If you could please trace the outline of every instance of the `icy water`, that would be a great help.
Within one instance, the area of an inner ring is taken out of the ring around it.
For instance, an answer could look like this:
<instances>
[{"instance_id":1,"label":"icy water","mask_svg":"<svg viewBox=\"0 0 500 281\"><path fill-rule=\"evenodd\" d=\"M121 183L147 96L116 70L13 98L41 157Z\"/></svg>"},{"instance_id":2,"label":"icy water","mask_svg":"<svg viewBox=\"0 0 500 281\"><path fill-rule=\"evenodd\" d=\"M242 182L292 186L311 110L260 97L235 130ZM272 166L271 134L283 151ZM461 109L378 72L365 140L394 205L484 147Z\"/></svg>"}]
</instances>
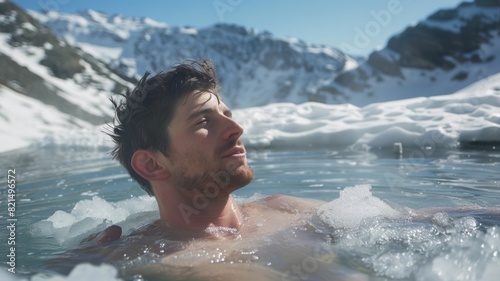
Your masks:
<instances>
[{"instance_id":1,"label":"icy water","mask_svg":"<svg viewBox=\"0 0 500 281\"><path fill-rule=\"evenodd\" d=\"M500 150L490 147L438 151L409 148L401 157L389 151L249 151L248 159L255 172L254 182L235 193L239 201L245 203L277 193L326 201L315 216L304 219L287 230L245 244L232 252L222 246L213 249L201 248L175 255L176 251L186 248L184 243L163 238L131 236L114 245L107 246L104 257L87 252L79 254L82 239L115 223L121 224L126 235L158 218L154 200L145 194L117 163L111 161L105 149L62 147L25 149L0 155L3 187L0 192L2 278L33 280L89 280L144 280L144 276L128 271L136 265L158 264L163 260L176 260L167 265L162 280L210 280L210 271L236 270L236 276L252 275L255 280L350 280L497 280L500 273L500 214L493 210L471 210L477 207L500 208ZM8 253L7 174L7 169L15 169L16 185L15 275L7 272ZM435 207L467 208L461 211L439 212L426 219L410 219L407 215L408 208L418 209ZM114 250L127 243L142 244L146 245L132 254ZM190 266L203 263L203 267Z\"/></svg>"}]
</instances>

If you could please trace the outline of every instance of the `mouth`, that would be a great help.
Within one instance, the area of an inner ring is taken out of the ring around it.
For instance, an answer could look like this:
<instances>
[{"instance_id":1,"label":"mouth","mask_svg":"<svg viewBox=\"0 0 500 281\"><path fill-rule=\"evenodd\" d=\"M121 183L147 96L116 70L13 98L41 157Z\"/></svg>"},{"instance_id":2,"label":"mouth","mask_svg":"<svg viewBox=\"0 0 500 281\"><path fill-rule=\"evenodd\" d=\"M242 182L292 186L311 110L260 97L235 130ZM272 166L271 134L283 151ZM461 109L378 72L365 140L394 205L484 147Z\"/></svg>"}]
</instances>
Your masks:
<instances>
[{"instance_id":1,"label":"mouth","mask_svg":"<svg viewBox=\"0 0 500 281\"><path fill-rule=\"evenodd\" d=\"M245 157L246 155L245 149L244 148L240 146L236 146L229 150L223 157L223 158L234 157Z\"/></svg>"}]
</instances>

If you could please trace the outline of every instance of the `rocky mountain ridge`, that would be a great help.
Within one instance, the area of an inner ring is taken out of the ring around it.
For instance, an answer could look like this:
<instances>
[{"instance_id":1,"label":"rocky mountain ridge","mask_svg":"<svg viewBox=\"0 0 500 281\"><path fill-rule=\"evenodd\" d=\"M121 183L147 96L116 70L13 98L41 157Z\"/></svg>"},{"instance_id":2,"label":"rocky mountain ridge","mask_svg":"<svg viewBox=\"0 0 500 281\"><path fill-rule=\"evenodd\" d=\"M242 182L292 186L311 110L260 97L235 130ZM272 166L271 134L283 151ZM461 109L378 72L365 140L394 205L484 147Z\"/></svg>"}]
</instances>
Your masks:
<instances>
[{"instance_id":1,"label":"rocky mountain ridge","mask_svg":"<svg viewBox=\"0 0 500 281\"><path fill-rule=\"evenodd\" d=\"M354 70L343 73L335 78L335 83L341 85L345 90L353 95L360 94L367 94L373 96L375 100L381 101L416 96L428 96L452 93L480 80L500 72L500 65L498 59L500 55L500 0L477 0L473 2L465 2L452 9L438 10L426 19L413 26L407 28L402 32L390 38L385 48L371 53L366 61Z\"/></svg>"},{"instance_id":2,"label":"rocky mountain ridge","mask_svg":"<svg viewBox=\"0 0 500 281\"><path fill-rule=\"evenodd\" d=\"M3 101L0 105L0 151L21 147L35 139L41 144L48 132L60 131L65 132L79 128L88 128L111 121L113 114L112 106L108 99L114 93L120 93L134 85L135 80L119 73L105 63L60 39L22 9L10 1L0 1L0 97Z\"/></svg>"},{"instance_id":3,"label":"rocky mountain ridge","mask_svg":"<svg viewBox=\"0 0 500 281\"><path fill-rule=\"evenodd\" d=\"M497 58L500 54L499 26L500 22L500 3L495 0L477 0L473 2L465 2L452 9L440 10L417 24L392 37L384 49L372 52L366 60L352 57L332 47L309 44L293 38L279 38L267 32L229 24L221 24L199 29L188 27L175 27L146 18L135 18L118 15L110 15L89 10L74 14L50 12L30 12L33 16L59 36L128 76L138 77L148 70L159 71L183 60L207 57L213 60L218 67L226 100L232 107L251 107L277 102L287 102L300 103L310 101L329 103L349 103L360 106L375 102L422 96L449 94L500 71Z\"/></svg>"},{"instance_id":4,"label":"rocky mountain ridge","mask_svg":"<svg viewBox=\"0 0 500 281\"><path fill-rule=\"evenodd\" d=\"M111 93L118 93L133 85L134 79L121 75L104 63L61 40L31 16L11 2L7 1L0 3L0 46L0 61L2 65L0 72L0 84L28 97L38 100L55 107L60 111L92 124L100 124L108 120L112 114L111 107L104 107L96 102L93 109L82 107L78 99L85 101L95 98L100 101Z\"/></svg>"}]
</instances>

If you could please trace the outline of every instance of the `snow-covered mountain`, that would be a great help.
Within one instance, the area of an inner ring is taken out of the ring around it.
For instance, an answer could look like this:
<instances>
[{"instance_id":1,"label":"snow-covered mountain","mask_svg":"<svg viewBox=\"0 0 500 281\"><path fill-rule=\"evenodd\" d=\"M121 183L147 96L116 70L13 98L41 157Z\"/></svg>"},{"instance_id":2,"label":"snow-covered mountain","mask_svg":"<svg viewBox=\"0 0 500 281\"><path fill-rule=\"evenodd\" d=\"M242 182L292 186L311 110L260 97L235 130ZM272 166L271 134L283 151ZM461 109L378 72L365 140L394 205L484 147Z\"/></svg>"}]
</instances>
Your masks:
<instances>
[{"instance_id":1,"label":"snow-covered mountain","mask_svg":"<svg viewBox=\"0 0 500 281\"><path fill-rule=\"evenodd\" d=\"M500 3L496 0L477 0L472 3L464 3L453 9L438 11L421 22L392 37L384 49L372 53L366 60L353 58L335 48L308 44L299 40L279 38L267 32L233 25L221 24L200 29L185 27L175 27L146 18L132 18L119 15L109 15L90 10L75 14L66 14L54 12L30 12L55 33L69 42L118 69L127 75L138 77L148 70L159 71L183 60L207 57L215 61L218 68L227 102L234 107L258 106L275 102L294 102L318 101L328 103L349 103L357 105L420 96L429 96L453 93L473 83L500 71L498 57L500 53L499 27L500 23Z\"/></svg>"},{"instance_id":2,"label":"snow-covered mountain","mask_svg":"<svg viewBox=\"0 0 500 281\"><path fill-rule=\"evenodd\" d=\"M473 2L465 2L452 9L439 10L414 26L409 27L391 38L384 49L371 53L367 60L354 70L343 73L335 78L335 84L343 86L343 91L351 96L354 103L359 104L364 104L368 102L385 101L420 96L432 96L453 93L475 82L483 79L500 71L500 0L477 0ZM354 97L364 98L366 94L372 97L364 101Z\"/></svg>"},{"instance_id":3,"label":"snow-covered mountain","mask_svg":"<svg viewBox=\"0 0 500 281\"><path fill-rule=\"evenodd\" d=\"M300 40L278 38L267 32L228 24L219 24L205 28L175 27L146 18L132 18L119 15L108 15L91 10L87 10L77 14L66 14L55 12L40 13L36 12L30 13L58 35L92 55L108 63L128 75L139 77L147 70L160 71L186 59L208 58L214 61L217 67L226 102L233 107L245 107L262 105L279 101L301 102L310 101L318 101L332 103L339 103L349 101L346 97L316 90L317 86L331 79L341 72L355 67L359 62L334 48L308 44Z\"/></svg>"},{"instance_id":4,"label":"snow-covered mountain","mask_svg":"<svg viewBox=\"0 0 500 281\"><path fill-rule=\"evenodd\" d=\"M125 88L132 87L134 80L119 74L104 63L73 47L64 42L24 11L10 1L0 1L0 85L0 121L1 151L26 145L28 139L42 139L47 132L86 127L110 121L113 113L109 98L112 93L122 92Z\"/></svg>"}]
</instances>

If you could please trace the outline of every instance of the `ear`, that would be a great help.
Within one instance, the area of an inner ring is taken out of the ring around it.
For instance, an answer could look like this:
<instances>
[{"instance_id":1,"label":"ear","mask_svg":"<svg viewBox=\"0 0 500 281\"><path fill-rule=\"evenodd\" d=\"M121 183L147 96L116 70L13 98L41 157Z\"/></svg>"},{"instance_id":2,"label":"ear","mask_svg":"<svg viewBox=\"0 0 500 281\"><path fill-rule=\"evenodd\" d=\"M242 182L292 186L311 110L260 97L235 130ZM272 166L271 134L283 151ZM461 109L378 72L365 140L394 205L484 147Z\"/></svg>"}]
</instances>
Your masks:
<instances>
[{"instance_id":1,"label":"ear","mask_svg":"<svg viewBox=\"0 0 500 281\"><path fill-rule=\"evenodd\" d=\"M144 178L149 181L162 180L168 178L170 175L169 170L163 164L159 163L155 153L148 150L142 149L138 149L133 155L131 161L131 165L135 172Z\"/></svg>"}]
</instances>

